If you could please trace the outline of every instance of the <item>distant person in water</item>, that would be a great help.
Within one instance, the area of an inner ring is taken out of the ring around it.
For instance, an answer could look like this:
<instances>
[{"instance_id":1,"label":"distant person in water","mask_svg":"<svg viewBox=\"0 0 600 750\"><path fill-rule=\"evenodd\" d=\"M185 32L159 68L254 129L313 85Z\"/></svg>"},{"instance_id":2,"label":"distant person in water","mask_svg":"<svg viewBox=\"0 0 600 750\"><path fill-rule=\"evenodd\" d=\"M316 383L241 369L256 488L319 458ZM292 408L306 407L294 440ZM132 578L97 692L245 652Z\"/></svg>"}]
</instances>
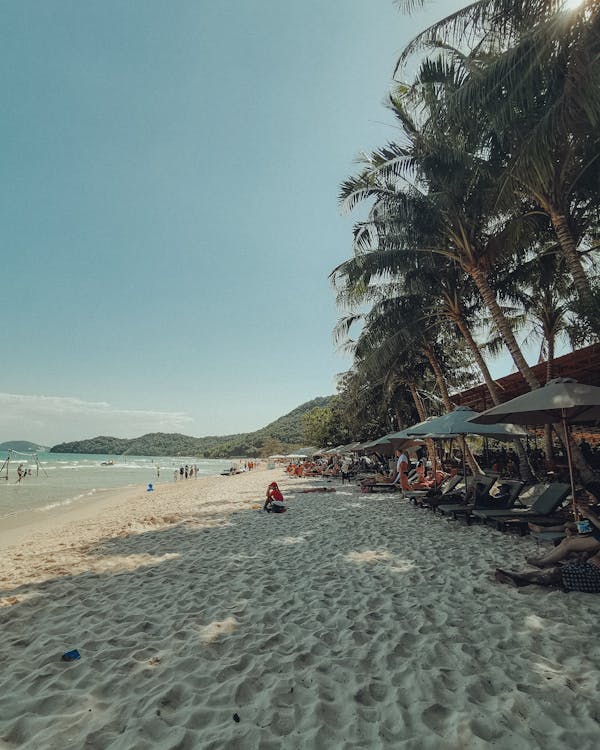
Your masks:
<instances>
[{"instance_id":1,"label":"distant person in water","mask_svg":"<svg viewBox=\"0 0 600 750\"><path fill-rule=\"evenodd\" d=\"M265 512L282 513L287 510L284 503L284 498L276 482L273 482L267 486L266 499L263 508Z\"/></svg>"}]
</instances>

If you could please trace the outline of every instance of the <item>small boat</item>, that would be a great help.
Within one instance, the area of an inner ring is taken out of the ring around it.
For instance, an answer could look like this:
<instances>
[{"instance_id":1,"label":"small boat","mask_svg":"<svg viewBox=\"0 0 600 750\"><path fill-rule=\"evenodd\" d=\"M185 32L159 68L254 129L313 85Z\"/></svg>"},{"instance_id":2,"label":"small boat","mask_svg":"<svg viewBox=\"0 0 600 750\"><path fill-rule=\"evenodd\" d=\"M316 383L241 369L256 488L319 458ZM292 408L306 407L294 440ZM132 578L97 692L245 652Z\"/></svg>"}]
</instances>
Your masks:
<instances>
[{"instance_id":1,"label":"small boat","mask_svg":"<svg viewBox=\"0 0 600 750\"><path fill-rule=\"evenodd\" d=\"M110 466L114 465L115 462L112 460L107 461L101 462L101 465L104 466Z\"/></svg>"}]
</instances>

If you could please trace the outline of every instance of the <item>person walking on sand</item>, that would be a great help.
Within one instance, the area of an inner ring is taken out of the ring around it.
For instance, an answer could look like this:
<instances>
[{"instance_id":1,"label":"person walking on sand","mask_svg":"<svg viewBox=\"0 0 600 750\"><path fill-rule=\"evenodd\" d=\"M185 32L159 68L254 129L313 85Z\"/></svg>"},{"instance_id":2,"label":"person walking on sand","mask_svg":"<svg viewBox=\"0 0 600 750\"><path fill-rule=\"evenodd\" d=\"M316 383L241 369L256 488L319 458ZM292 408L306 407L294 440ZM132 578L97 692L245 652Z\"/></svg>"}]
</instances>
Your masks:
<instances>
[{"instance_id":1,"label":"person walking on sand","mask_svg":"<svg viewBox=\"0 0 600 750\"><path fill-rule=\"evenodd\" d=\"M395 453L397 458L396 468L397 476L397 480L400 479L401 480L403 474L408 474L409 468L409 462L408 457L404 451L397 450Z\"/></svg>"}]
</instances>

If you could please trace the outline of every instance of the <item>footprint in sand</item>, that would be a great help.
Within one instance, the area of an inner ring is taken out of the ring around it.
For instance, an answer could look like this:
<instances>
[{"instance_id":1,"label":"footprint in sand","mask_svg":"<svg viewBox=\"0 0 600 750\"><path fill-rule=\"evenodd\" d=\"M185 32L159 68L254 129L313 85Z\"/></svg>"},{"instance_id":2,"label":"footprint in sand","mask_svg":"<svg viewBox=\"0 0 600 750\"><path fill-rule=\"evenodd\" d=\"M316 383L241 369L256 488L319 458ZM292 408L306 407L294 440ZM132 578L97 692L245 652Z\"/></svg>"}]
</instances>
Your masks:
<instances>
[{"instance_id":1,"label":"footprint in sand","mask_svg":"<svg viewBox=\"0 0 600 750\"><path fill-rule=\"evenodd\" d=\"M439 734L443 734L446 728L447 722L452 713L448 708L436 703L423 711L422 718L425 725L430 729Z\"/></svg>"}]
</instances>

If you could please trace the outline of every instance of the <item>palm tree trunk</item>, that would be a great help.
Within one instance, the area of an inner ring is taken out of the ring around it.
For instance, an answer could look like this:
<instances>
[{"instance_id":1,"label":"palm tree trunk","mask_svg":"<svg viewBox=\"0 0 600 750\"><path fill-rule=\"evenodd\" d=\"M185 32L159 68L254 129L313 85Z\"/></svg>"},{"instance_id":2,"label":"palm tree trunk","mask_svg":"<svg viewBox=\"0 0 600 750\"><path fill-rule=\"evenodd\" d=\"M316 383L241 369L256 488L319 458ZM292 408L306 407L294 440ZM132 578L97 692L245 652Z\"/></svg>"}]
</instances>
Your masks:
<instances>
[{"instance_id":1,"label":"palm tree trunk","mask_svg":"<svg viewBox=\"0 0 600 750\"><path fill-rule=\"evenodd\" d=\"M495 324L503 339L519 371L532 390L539 388L540 384L525 359L518 344L508 321L498 303L494 292L490 286L486 275L481 268L471 266L464 269L473 279L483 300L491 314Z\"/></svg>"},{"instance_id":2,"label":"palm tree trunk","mask_svg":"<svg viewBox=\"0 0 600 750\"><path fill-rule=\"evenodd\" d=\"M501 404L499 390L492 377L486 362L465 321L461 315L456 315L454 318L455 323L470 349L480 370L491 397L495 406Z\"/></svg>"},{"instance_id":3,"label":"palm tree trunk","mask_svg":"<svg viewBox=\"0 0 600 750\"><path fill-rule=\"evenodd\" d=\"M590 300L592 293L591 284L583 268L580 257L577 251L575 242L566 217L561 211L550 210L550 218L569 269L573 279L574 284L579 294L580 298Z\"/></svg>"},{"instance_id":4,"label":"palm tree trunk","mask_svg":"<svg viewBox=\"0 0 600 750\"><path fill-rule=\"evenodd\" d=\"M493 318L495 324L502 335L506 345L517 367L532 390L539 388L540 384L533 372L525 360L507 320L498 304L494 293L483 270L477 267L472 266L463 268L473 279L481 295ZM587 463L577 445L571 440L570 445L573 464L577 470L583 483L587 484L595 480L594 473ZM555 423L554 428L565 446L566 437L561 425Z\"/></svg>"},{"instance_id":5,"label":"palm tree trunk","mask_svg":"<svg viewBox=\"0 0 600 750\"><path fill-rule=\"evenodd\" d=\"M484 379L494 405L499 405L501 402L499 391L492 377L486 362L464 319L461 314L456 314L454 319L460 332L471 350ZM514 441L516 451L519 458L519 472L522 479L528 483L535 481L535 476L533 472L525 449L521 440L518 439Z\"/></svg>"},{"instance_id":6,"label":"palm tree trunk","mask_svg":"<svg viewBox=\"0 0 600 750\"><path fill-rule=\"evenodd\" d=\"M544 426L544 445L548 469L554 471L556 467L553 445L552 432L552 425L549 424ZM554 338L550 335L547 339L547 347L548 345L546 368L546 384L553 378L554 372Z\"/></svg>"},{"instance_id":7,"label":"palm tree trunk","mask_svg":"<svg viewBox=\"0 0 600 750\"><path fill-rule=\"evenodd\" d=\"M432 368L441 393L442 399L447 411L453 411L454 405L451 401L443 373L440 365L431 347L427 344L424 348L424 352ZM477 463L472 453L464 441L465 457L473 474L481 473L481 469Z\"/></svg>"},{"instance_id":8,"label":"palm tree trunk","mask_svg":"<svg viewBox=\"0 0 600 750\"><path fill-rule=\"evenodd\" d=\"M431 366L435 376L436 381L440 390L442 400L447 411L453 411L454 405L451 401L443 373L440 365L435 355L431 346L427 345L423 347L425 355Z\"/></svg>"},{"instance_id":9,"label":"palm tree trunk","mask_svg":"<svg viewBox=\"0 0 600 750\"><path fill-rule=\"evenodd\" d=\"M426 417L426 413L421 399L418 393L414 382L409 381L408 386L412 396L420 421L425 421ZM432 459L435 455L435 445L433 439L426 439L426 443L428 454Z\"/></svg>"}]
</instances>

